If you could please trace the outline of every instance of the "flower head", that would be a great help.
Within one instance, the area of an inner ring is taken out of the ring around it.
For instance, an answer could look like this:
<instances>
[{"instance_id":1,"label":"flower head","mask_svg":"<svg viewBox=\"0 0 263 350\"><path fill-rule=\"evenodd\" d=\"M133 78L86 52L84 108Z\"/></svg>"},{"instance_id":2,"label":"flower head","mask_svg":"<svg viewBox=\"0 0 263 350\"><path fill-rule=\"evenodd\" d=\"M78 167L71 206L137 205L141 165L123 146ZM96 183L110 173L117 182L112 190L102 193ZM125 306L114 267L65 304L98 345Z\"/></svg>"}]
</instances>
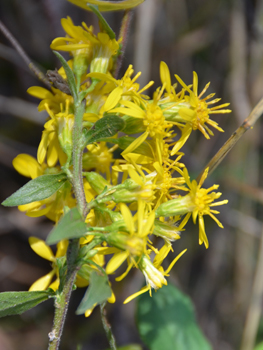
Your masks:
<instances>
[{"instance_id":1,"label":"flower head","mask_svg":"<svg viewBox=\"0 0 263 350\"><path fill-rule=\"evenodd\" d=\"M215 95L214 93L207 96L203 98L204 93L206 92L210 84L209 82L198 96L198 77L196 73L197 72L193 72L193 84L192 89L183 82L181 78L177 74L175 76L179 82L183 87L189 94L184 96L184 106L180 107L179 112L178 112L180 116L185 123L190 126L192 130L199 129L208 140L213 134L212 130L208 126L208 125L213 127L222 132L224 130L217 125L219 124L209 118L209 114L221 114L230 113L232 110L221 108L227 107L230 103L226 103L218 106L210 107L210 105L214 104L220 101L218 98L211 101L207 101Z\"/></svg>"}]
</instances>

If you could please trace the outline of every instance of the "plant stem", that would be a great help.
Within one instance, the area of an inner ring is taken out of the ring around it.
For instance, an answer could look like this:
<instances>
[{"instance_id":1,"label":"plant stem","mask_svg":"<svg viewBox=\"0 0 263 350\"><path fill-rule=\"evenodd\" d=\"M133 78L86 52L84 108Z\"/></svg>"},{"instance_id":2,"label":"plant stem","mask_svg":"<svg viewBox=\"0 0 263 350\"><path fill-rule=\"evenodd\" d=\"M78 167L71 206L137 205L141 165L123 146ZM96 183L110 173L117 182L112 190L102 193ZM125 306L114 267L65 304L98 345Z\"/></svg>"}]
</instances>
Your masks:
<instances>
[{"instance_id":1,"label":"plant stem","mask_svg":"<svg viewBox=\"0 0 263 350\"><path fill-rule=\"evenodd\" d=\"M74 240L70 241L68 249L67 256L68 269L65 283L61 294L57 296L55 304L56 308L55 310L55 314L52 331L49 334L49 345L48 350L58 350L63 330L67 312L68 308L69 301L71 296L73 286L77 272L76 264L75 264L78 254L79 245L78 238Z\"/></svg>"},{"instance_id":2,"label":"plant stem","mask_svg":"<svg viewBox=\"0 0 263 350\"><path fill-rule=\"evenodd\" d=\"M109 342L111 350L117 350L115 338L112 331L111 326L108 321L106 317L106 312L105 307L106 303L104 303L100 305L101 317L104 329L106 333L107 338Z\"/></svg>"},{"instance_id":3,"label":"plant stem","mask_svg":"<svg viewBox=\"0 0 263 350\"><path fill-rule=\"evenodd\" d=\"M85 105L79 101L75 105L75 121L73 131L73 183L75 195L77 199L77 203L79 211L83 218L87 215L87 208L86 201L83 184L82 169L82 149L81 145L82 125L82 121Z\"/></svg>"},{"instance_id":4,"label":"plant stem","mask_svg":"<svg viewBox=\"0 0 263 350\"><path fill-rule=\"evenodd\" d=\"M78 268L77 263L79 248L79 239L73 239L75 240L70 240L67 252L67 272L64 286L61 293L57 295L55 306L55 314L53 328L49 335L49 346L48 350L58 350L68 309L68 306L76 276ZM82 167L82 149L81 144L82 126L82 122L85 106L86 105L79 100L75 102L74 108L75 118L73 132L73 168L72 179L75 196L77 200L77 204L79 211L83 218L86 216L87 212L86 200L83 186Z\"/></svg>"}]
</instances>

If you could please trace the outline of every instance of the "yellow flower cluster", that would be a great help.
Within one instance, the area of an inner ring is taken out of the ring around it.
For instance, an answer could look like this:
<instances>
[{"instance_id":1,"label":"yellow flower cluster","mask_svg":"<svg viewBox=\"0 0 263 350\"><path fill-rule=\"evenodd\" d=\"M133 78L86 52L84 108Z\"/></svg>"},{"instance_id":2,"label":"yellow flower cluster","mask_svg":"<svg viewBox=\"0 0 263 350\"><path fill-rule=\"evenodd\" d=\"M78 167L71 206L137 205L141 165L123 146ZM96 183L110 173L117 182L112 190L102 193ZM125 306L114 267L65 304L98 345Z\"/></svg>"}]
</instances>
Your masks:
<instances>
[{"instance_id":1,"label":"yellow flower cluster","mask_svg":"<svg viewBox=\"0 0 263 350\"><path fill-rule=\"evenodd\" d=\"M116 79L112 74L117 57L121 49L121 40L117 41L103 31L95 35L92 28L82 22L82 27L74 25L71 18L62 19L62 25L66 33L65 37L55 39L51 45L52 49L70 52L72 59L68 62L74 73L78 90L85 93L85 109L83 117L83 130L90 130L95 122L108 115L117 115L125 121L125 127L122 131L122 136L114 137L106 142L97 142L86 147L83 156L83 167L84 189L89 212L85 221L87 225L87 235L79 240L82 247L99 238L93 260L110 275L114 274L119 267L126 262L126 270L116 280L122 280L133 267L139 269L145 276L146 286L128 298L127 302L139 294L152 289L158 289L167 284L166 278L174 264L186 250L171 259L167 267L165 260L173 251L172 242L180 238L180 232L184 229L191 215L195 224L198 218L199 230L199 244L208 245L204 222L204 215L212 217L221 228L223 226L214 215L220 213L210 208L227 203L227 200L215 202L221 195L215 185L207 189L202 187L207 174L206 170L198 184L194 179L191 183L186 167L182 161L183 154L181 150L193 130L199 130L207 139L214 134L210 127L223 131L216 122L210 119L210 114L230 112L224 104L212 107L219 99L210 100L214 94L204 97L208 84L199 95L197 74L193 72L193 85L186 85L176 74L175 76L180 85L172 84L169 69L163 61L160 65L160 77L162 85L156 89L152 99L142 93L154 83L151 82L141 89L137 82L138 74L133 77L134 71L131 64L121 79ZM56 174L67 166L71 170L72 147L72 134L74 123L73 97L59 89L55 84L51 91L38 87L31 87L28 92L41 100L39 110L46 110L49 116L44 128L36 159L28 155L22 154L15 158L13 164L18 172L33 179L44 174ZM56 193L47 199L20 206L29 216L38 216L45 215L56 223L65 212L65 208L72 208L77 205L73 189L70 181L65 183ZM31 290L46 289L48 286L57 290L59 283L57 259L66 255L67 242L63 241L58 244L58 250L55 256L45 243L35 238L30 238L30 245L37 254L52 262L52 271L32 285ZM96 269L95 265L84 265L77 275L77 286L88 286L91 269ZM65 70L61 68L58 73L67 85ZM105 254L110 256L105 266ZM175 142L176 131L180 135Z\"/></svg>"}]
</instances>

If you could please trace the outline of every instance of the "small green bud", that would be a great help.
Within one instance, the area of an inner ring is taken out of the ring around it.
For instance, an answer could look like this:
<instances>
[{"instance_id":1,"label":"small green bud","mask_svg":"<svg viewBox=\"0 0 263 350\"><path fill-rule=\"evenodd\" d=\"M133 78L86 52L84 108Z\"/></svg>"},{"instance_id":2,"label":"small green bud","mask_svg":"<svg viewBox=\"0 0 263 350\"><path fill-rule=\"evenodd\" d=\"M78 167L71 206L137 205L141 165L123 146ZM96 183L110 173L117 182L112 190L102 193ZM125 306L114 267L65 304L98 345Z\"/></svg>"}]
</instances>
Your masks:
<instances>
[{"instance_id":1,"label":"small green bud","mask_svg":"<svg viewBox=\"0 0 263 350\"><path fill-rule=\"evenodd\" d=\"M163 203L159 206L155 212L156 217L160 217L161 216L166 217L178 215L182 215L192 211L194 209L194 205L189 194L183 197L179 197L175 199L169 200L168 201Z\"/></svg>"},{"instance_id":2,"label":"small green bud","mask_svg":"<svg viewBox=\"0 0 263 350\"><path fill-rule=\"evenodd\" d=\"M92 188L97 194L101 194L105 188L106 187L110 188L111 186L102 176L95 172L89 172L85 173L86 178Z\"/></svg>"}]
</instances>

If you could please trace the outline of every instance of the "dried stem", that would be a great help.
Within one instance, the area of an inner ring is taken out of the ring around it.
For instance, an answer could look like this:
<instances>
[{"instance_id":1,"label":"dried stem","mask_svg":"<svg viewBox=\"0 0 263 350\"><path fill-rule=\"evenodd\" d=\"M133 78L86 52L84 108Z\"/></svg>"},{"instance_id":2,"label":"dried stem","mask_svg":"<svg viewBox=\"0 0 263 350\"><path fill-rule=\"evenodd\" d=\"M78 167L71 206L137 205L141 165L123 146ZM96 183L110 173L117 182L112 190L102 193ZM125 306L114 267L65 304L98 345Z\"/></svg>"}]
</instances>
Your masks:
<instances>
[{"instance_id":1,"label":"dried stem","mask_svg":"<svg viewBox=\"0 0 263 350\"><path fill-rule=\"evenodd\" d=\"M6 27L3 23L4 22L0 21L0 30L4 35L11 43L21 57L34 75L43 83L50 89L51 85L48 80L45 76L43 72L42 72L36 67L32 61L27 55L24 50L18 42L11 33Z\"/></svg>"},{"instance_id":2,"label":"dried stem","mask_svg":"<svg viewBox=\"0 0 263 350\"><path fill-rule=\"evenodd\" d=\"M217 167L233 147L237 142L244 134L247 130L252 129L257 120L262 116L263 112L263 97L254 108L250 114L244 121L241 126L237 129L225 143L216 154L205 167L199 175L197 179L197 181L199 181L203 173L207 167L209 167L209 171L208 175L210 175Z\"/></svg>"},{"instance_id":3,"label":"dried stem","mask_svg":"<svg viewBox=\"0 0 263 350\"><path fill-rule=\"evenodd\" d=\"M257 264L255 273L254 278L251 296L244 328L241 345L240 350L252 350L254 347L255 340L258 327L260 319L261 311L261 307L263 296L263 226L262 230L260 242L258 254Z\"/></svg>"},{"instance_id":4,"label":"dried stem","mask_svg":"<svg viewBox=\"0 0 263 350\"><path fill-rule=\"evenodd\" d=\"M120 56L117 59L116 65L115 65L113 74L115 78L117 78L122 64L124 55L128 40L128 36L132 18L133 16L133 12L132 10L128 10L126 11L125 12L122 21L121 27L119 35L119 39L122 38L122 52Z\"/></svg>"}]
</instances>

